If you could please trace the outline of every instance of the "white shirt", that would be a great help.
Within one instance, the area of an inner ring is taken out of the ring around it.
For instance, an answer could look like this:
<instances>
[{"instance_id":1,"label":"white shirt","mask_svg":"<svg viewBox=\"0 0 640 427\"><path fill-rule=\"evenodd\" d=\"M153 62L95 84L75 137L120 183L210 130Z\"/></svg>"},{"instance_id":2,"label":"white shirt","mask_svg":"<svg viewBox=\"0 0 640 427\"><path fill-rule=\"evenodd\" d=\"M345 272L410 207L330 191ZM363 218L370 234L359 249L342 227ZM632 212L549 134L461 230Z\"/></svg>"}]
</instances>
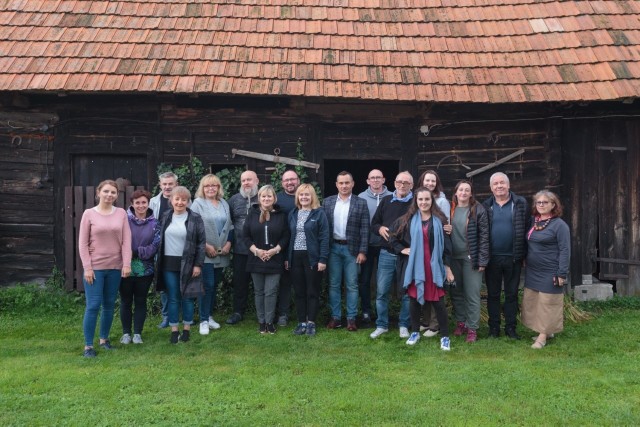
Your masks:
<instances>
[{"instance_id":1,"label":"white shirt","mask_svg":"<svg viewBox=\"0 0 640 427\"><path fill-rule=\"evenodd\" d=\"M338 195L333 215L334 219L333 238L336 240L347 240L346 229L348 218L351 198L352 194L351 193L346 200L342 200L340 196Z\"/></svg>"}]
</instances>

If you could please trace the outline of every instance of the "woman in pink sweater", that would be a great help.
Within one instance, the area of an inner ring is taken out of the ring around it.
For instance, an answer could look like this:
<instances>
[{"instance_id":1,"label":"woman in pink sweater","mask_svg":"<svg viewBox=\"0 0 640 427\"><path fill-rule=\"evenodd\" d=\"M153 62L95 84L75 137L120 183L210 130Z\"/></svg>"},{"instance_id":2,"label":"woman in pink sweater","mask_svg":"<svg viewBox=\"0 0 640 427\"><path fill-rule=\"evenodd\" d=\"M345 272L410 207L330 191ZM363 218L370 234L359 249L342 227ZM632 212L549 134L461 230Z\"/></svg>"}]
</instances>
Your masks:
<instances>
[{"instance_id":1,"label":"woman in pink sweater","mask_svg":"<svg viewBox=\"0 0 640 427\"><path fill-rule=\"evenodd\" d=\"M84 357L96 357L93 344L98 314L102 308L99 336L99 345L106 350L110 350L109 334L113 319L115 302L118 294L121 278L129 276L131 269L131 234L125 210L114 206L118 193L117 184L110 180L105 180L98 185L95 196L99 201L98 205L84 212L80 223L78 248L84 271L83 279L86 301L86 308L83 321L83 327L85 340Z\"/></svg>"}]
</instances>

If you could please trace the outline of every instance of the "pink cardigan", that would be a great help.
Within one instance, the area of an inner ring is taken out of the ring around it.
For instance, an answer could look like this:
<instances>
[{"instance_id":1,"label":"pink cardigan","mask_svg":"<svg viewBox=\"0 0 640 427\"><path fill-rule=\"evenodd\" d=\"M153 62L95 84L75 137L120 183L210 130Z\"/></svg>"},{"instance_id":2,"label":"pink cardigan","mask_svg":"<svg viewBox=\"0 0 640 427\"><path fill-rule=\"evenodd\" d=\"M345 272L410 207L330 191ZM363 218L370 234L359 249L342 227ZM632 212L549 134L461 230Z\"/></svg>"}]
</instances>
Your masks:
<instances>
[{"instance_id":1,"label":"pink cardigan","mask_svg":"<svg viewBox=\"0 0 640 427\"><path fill-rule=\"evenodd\" d=\"M130 266L132 257L131 240L131 233L128 222L126 211L121 208L115 208L111 214L103 215L92 208L84 211L80 224L79 235L79 253L84 269L102 270L109 269L122 269L124 265Z\"/></svg>"}]
</instances>

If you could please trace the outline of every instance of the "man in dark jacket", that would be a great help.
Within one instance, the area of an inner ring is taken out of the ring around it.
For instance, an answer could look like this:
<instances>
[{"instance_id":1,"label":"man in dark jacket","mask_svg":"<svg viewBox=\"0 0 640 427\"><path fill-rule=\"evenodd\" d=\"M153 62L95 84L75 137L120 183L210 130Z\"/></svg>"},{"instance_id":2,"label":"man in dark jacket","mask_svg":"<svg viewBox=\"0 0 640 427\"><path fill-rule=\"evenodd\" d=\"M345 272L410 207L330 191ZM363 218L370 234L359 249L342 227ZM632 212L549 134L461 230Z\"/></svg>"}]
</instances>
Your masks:
<instances>
[{"instance_id":1,"label":"man in dark jacket","mask_svg":"<svg viewBox=\"0 0 640 427\"><path fill-rule=\"evenodd\" d=\"M493 195L482 203L487 211L490 228L490 260L486 270L485 277L488 294L489 333L491 337L499 337L500 333L501 313L500 307L501 291L504 284L504 303L503 308L505 319L505 335L512 339L521 339L516 332L516 317L518 309L518 293L522 263L526 254L526 233L528 229L530 214L526 199L510 191L510 184L508 176L500 171L490 176L490 187Z\"/></svg>"},{"instance_id":2,"label":"man in dark jacket","mask_svg":"<svg viewBox=\"0 0 640 427\"><path fill-rule=\"evenodd\" d=\"M353 177L349 172L343 171L338 174L336 184L339 194L325 198L323 205L328 221L331 235L330 252L328 263L329 275L329 301L332 317L326 328L333 329L341 327L341 284L344 278L347 294L347 329L352 332L357 330L355 319L357 313L358 293L358 266L365 262L368 245L369 229L369 215L366 201L352 194L354 183Z\"/></svg>"},{"instance_id":3,"label":"man in dark jacket","mask_svg":"<svg viewBox=\"0 0 640 427\"><path fill-rule=\"evenodd\" d=\"M230 210L230 215L234 226L233 267L233 286L234 290L233 301L233 307L234 313L227 319L226 323L232 325L241 321L247 307L248 291L248 287L250 276L246 271L246 266L249 250L245 243L243 232L243 227L250 208L253 204L258 202L257 195L259 181L257 175L254 171L247 170L241 174L241 188L239 192L231 197L228 202Z\"/></svg>"}]
</instances>

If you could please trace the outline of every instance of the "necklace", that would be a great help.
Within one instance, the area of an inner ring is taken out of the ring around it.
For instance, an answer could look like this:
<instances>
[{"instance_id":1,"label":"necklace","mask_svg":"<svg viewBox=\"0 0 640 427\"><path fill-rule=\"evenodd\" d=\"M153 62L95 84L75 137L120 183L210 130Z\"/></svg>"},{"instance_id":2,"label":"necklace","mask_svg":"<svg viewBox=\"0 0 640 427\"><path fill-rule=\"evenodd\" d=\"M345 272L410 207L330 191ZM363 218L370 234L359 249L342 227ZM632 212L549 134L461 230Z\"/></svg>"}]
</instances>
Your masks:
<instances>
[{"instance_id":1,"label":"necklace","mask_svg":"<svg viewBox=\"0 0 640 427\"><path fill-rule=\"evenodd\" d=\"M536 217L536 219L534 223L534 230L538 231L542 230L548 226L550 222L553 217L550 217L544 220L541 220L540 217Z\"/></svg>"}]
</instances>

